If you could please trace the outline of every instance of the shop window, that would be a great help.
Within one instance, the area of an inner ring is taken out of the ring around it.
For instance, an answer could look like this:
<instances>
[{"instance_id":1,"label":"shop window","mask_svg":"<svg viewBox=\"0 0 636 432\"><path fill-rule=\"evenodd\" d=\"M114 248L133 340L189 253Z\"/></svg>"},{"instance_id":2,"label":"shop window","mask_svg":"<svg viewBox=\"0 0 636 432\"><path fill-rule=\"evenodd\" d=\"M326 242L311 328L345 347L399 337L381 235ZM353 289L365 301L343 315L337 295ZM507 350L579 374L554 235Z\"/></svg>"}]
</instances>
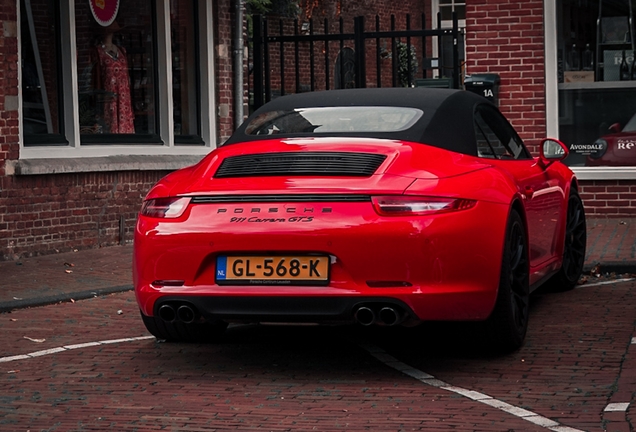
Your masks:
<instances>
[{"instance_id":1,"label":"shop window","mask_svg":"<svg viewBox=\"0 0 636 432\"><path fill-rule=\"evenodd\" d=\"M443 21L452 20L452 12L457 12L458 16L458 20L465 20L466 12L466 1L446 0L439 0L439 11L441 15L441 18Z\"/></svg>"},{"instance_id":2,"label":"shop window","mask_svg":"<svg viewBox=\"0 0 636 432\"><path fill-rule=\"evenodd\" d=\"M636 64L634 59L635 43L633 22L635 2L631 0L599 0L595 1L559 0L557 4L557 76L559 92L559 138L570 147L570 155L565 162L572 166L636 166L636 133L632 124L636 115Z\"/></svg>"},{"instance_id":3,"label":"shop window","mask_svg":"<svg viewBox=\"0 0 636 432\"><path fill-rule=\"evenodd\" d=\"M63 134L63 114L61 93L59 83L60 45L58 2L50 0L21 0L20 5L21 68L22 116L22 122L25 145L40 144L64 145L68 144Z\"/></svg>"},{"instance_id":4,"label":"shop window","mask_svg":"<svg viewBox=\"0 0 636 432\"><path fill-rule=\"evenodd\" d=\"M82 144L160 142L157 127L157 82L155 22L154 2L150 0L139 0L134 2L119 2L118 13L107 21L102 21L93 12L89 1L75 2L75 30L76 36L80 135Z\"/></svg>"},{"instance_id":5,"label":"shop window","mask_svg":"<svg viewBox=\"0 0 636 432\"><path fill-rule=\"evenodd\" d=\"M201 107L199 42L198 37L199 33L198 22L198 1L194 0L183 1L171 0L170 4L171 18L172 68L173 90L173 111L175 144L199 144L203 142L201 139L200 116Z\"/></svg>"},{"instance_id":6,"label":"shop window","mask_svg":"<svg viewBox=\"0 0 636 432\"><path fill-rule=\"evenodd\" d=\"M119 0L86 0L71 2L59 0L19 0L20 20L19 24L22 146L19 159L42 161L36 172L47 172L47 159L84 158L126 155L203 155L216 141L214 122L202 122L202 118L212 117L214 102L212 43L212 23L205 19L211 11L211 3L198 0L170 0L169 4L155 0L138 0L134 2ZM124 152L120 145L128 146Z\"/></svg>"}]
</instances>

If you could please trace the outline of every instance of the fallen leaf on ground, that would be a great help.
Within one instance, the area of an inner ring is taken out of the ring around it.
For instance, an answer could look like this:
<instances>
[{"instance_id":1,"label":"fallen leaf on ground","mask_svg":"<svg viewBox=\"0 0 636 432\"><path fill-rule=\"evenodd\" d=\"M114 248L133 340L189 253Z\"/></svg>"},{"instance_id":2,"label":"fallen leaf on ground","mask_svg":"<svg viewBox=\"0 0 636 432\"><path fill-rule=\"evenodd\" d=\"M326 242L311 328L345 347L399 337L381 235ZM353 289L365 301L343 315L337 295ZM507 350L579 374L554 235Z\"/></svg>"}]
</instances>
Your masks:
<instances>
[{"instance_id":1,"label":"fallen leaf on ground","mask_svg":"<svg viewBox=\"0 0 636 432\"><path fill-rule=\"evenodd\" d=\"M10 318L10 321L16 322L17 320L18 319L12 318Z\"/></svg>"},{"instance_id":2,"label":"fallen leaf on ground","mask_svg":"<svg viewBox=\"0 0 636 432\"><path fill-rule=\"evenodd\" d=\"M66 269L65 272L69 274L72 273L72 270L68 269Z\"/></svg>"},{"instance_id":3,"label":"fallen leaf on ground","mask_svg":"<svg viewBox=\"0 0 636 432\"><path fill-rule=\"evenodd\" d=\"M40 343L44 342L47 339L36 339L25 336L22 337L33 342Z\"/></svg>"},{"instance_id":4,"label":"fallen leaf on ground","mask_svg":"<svg viewBox=\"0 0 636 432\"><path fill-rule=\"evenodd\" d=\"M120 315L123 314L123 310L119 310L116 312Z\"/></svg>"},{"instance_id":5,"label":"fallen leaf on ground","mask_svg":"<svg viewBox=\"0 0 636 432\"><path fill-rule=\"evenodd\" d=\"M72 263L64 262L64 266L70 267L74 267L75 265Z\"/></svg>"},{"instance_id":6,"label":"fallen leaf on ground","mask_svg":"<svg viewBox=\"0 0 636 432\"><path fill-rule=\"evenodd\" d=\"M14 295L13 299L16 300L22 300L22 298L16 297Z\"/></svg>"},{"instance_id":7,"label":"fallen leaf on ground","mask_svg":"<svg viewBox=\"0 0 636 432\"><path fill-rule=\"evenodd\" d=\"M70 301L71 303L75 303L75 300L71 298Z\"/></svg>"}]
</instances>

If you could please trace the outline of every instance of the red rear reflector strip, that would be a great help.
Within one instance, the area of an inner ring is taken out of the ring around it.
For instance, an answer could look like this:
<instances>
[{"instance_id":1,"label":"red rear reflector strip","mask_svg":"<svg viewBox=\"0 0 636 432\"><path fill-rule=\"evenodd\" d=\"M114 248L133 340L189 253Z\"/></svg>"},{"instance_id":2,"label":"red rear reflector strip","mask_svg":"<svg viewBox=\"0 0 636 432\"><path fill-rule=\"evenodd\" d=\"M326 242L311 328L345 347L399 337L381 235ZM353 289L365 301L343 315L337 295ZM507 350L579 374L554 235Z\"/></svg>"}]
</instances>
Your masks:
<instances>
[{"instance_id":1,"label":"red rear reflector strip","mask_svg":"<svg viewBox=\"0 0 636 432\"><path fill-rule=\"evenodd\" d=\"M174 287L179 286L183 286L185 282L184 280L154 280L151 285L158 287L166 286L170 286Z\"/></svg>"}]
</instances>

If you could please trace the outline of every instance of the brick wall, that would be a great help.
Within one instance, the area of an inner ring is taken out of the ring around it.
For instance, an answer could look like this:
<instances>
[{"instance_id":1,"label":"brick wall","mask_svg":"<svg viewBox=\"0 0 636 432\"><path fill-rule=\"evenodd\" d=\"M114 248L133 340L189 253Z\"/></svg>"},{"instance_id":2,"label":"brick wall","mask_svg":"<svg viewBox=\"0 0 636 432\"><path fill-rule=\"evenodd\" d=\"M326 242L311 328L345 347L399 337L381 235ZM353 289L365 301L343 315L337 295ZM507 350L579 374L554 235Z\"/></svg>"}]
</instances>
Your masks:
<instances>
[{"instance_id":1,"label":"brick wall","mask_svg":"<svg viewBox=\"0 0 636 432\"><path fill-rule=\"evenodd\" d=\"M580 181L580 191L581 197L584 202L586 213L588 217L636 217L636 180L596 180L592 181Z\"/></svg>"},{"instance_id":2,"label":"brick wall","mask_svg":"<svg viewBox=\"0 0 636 432\"><path fill-rule=\"evenodd\" d=\"M18 103L17 38L17 30L15 2L1 2L0 7L0 30L3 34L0 38L0 177L5 175L6 160L17 159L19 150L18 141L19 130L18 125L18 114L17 107Z\"/></svg>"},{"instance_id":3,"label":"brick wall","mask_svg":"<svg viewBox=\"0 0 636 432\"><path fill-rule=\"evenodd\" d=\"M213 13L215 18L214 25L216 48L215 46L216 62L216 79L217 105L218 109L217 114L219 142L223 142L227 139L238 125L234 125L233 97L233 49L234 7L233 0L219 0L213 2Z\"/></svg>"},{"instance_id":4,"label":"brick wall","mask_svg":"<svg viewBox=\"0 0 636 432\"><path fill-rule=\"evenodd\" d=\"M135 222L143 198L152 185L167 173L162 171L60 174L25 176L0 176L0 260L14 259L18 257L113 245L132 241ZM121 227L125 235L120 236ZM120 219L124 223L120 228Z\"/></svg>"},{"instance_id":5,"label":"brick wall","mask_svg":"<svg viewBox=\"0 0 636 432\"><path fill-rule=\"evenodd\" d=\"M497 73L502 78L499 97L501 110L515 127L534 154L538 154L538 145L546 133L544 51L543 0L529 0L522 2L515 0L473 0L467 2L466 11L467 54L466 69L467 74L484 73Z\"/></svg>"}]
</instances>

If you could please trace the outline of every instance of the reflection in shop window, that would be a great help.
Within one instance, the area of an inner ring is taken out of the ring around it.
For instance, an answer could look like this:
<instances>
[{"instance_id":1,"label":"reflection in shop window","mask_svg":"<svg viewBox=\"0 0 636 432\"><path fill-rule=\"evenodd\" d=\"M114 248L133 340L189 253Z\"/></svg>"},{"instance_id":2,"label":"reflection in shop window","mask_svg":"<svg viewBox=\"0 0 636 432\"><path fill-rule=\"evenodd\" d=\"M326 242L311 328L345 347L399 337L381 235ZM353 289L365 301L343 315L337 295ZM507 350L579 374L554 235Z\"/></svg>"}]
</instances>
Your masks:
<instances>
[{"instance_id":1,"label":"reflection in shop window","mask_svg":"<svg viewBox=\"0 0 636 432\"><path fill-rule=\"evenodd\" d=\"M155 45L152 0L139 0L134 2L120 2L116 18L108 25L101 25L93 15L88 1L75 2L78 78L79 117L81 138L84 143L135 141L134 137L152 137L157 135L155 93Z\"/></svg>"},{"instance_id":2,"label":"reflection in shop window","mask_svg":"<svg viewBox=\"0 0 636 432\"><path fill-rule=\"evenodd\" d=\"M603 0L582 2L577 0L557 0L558 42L559 122L559 137L570 147L570 155L565 162L572 166L636 166L636 131L632 124L636 122L636 64L634 59L635 45L633 22L634 7L633 0Z\"/></svg>"},{"instance_id":3,"label":"reflection in shop window","mask_svg":"<svg viewBox=\"0 0 636 432\"><path fill-rule=\"evenodd\" d=\"M55 2L50 0L22 0L20 4L21 58L21 82L23 129L25 145L41 144L68 144L62 135L62 120L63 110L61 104L61 94L59 86L59 20Z\"/></svg>"},{"instance_id":4,"label":"reflection in shop window","mask_svg":"<svg viewBox=\"0 0 636 432\"><path fill-rule=\"evenodd\" d=\"M170 5L171 17L172 69L173 75L173 111L175 143L188 144L202 144L200 125L200 92L199 57L198 52L199 48L198 37L199 31L197 23L198 11L198 2L194 0L171 0Z\"/></svg>"}]
</instances>

